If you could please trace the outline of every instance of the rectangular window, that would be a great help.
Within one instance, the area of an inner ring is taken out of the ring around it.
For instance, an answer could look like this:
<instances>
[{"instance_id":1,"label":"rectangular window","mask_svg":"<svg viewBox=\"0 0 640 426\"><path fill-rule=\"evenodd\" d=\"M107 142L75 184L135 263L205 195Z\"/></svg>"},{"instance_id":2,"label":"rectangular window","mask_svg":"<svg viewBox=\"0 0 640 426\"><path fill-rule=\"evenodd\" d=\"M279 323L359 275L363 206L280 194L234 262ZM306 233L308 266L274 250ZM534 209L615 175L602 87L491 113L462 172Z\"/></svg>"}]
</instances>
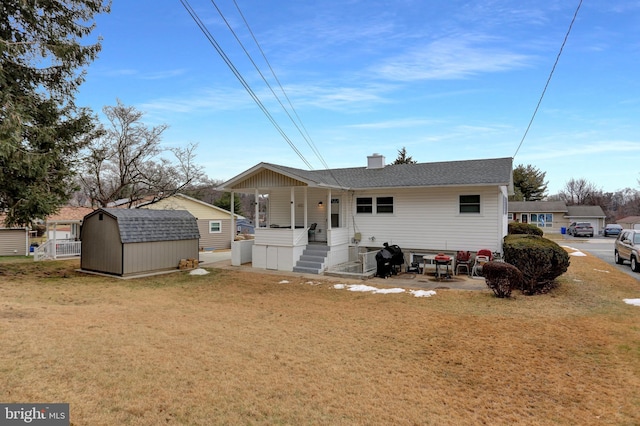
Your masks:
<instances>
[{"instance_id":1,"label":"rectangular window","mask_svg":"<svg viewBox=\"0 0 640 426\"><path fill-rule=\"evenodd\" d=\"M459 200L459 213L480 213L480 195L460 195Z\"/></svg>"},{"instance_id":2,"label":"rectangular window","mask_svg":"<svg viewBox=\"0 0 640 426\"><path fill-rule=\"evenodd\" d=\"M547 213L542 213L534 214L536 213L532 213L530 214L531 220L530 224L535 224L539 227L552 227L553 225L553 214Z\"/></svg>"},{"instance_id":3,"label":"rectangular window","mask_svg":"<svg viewBox=\"0 0 640 426\"><path fill-rule=\"evenodd\" d=\"M393 197L377 197L376 202L376 213L393 213L394 209L393 202Z\"/></svg>"},{"instance_id":4,"label":"rectangular window","mask_svg":"<svg viewBox=\"0 0 640 426\"><path fill-rule=\"evenodd\" d=\"M221 221L209 221L209 233L220 233L222 232L221 227Z\"/></svg>"},{"instance_id":5,"label":"rectangular window","mask_svg":"<svg viewBox=\"0 0 640 426\"><path fill-rule=\"evenodd\" d=\"M356 213L373 213L373 207L372 198L370 197L364 197L360 198L356 198Z\"/></svg>"}]
</instances>

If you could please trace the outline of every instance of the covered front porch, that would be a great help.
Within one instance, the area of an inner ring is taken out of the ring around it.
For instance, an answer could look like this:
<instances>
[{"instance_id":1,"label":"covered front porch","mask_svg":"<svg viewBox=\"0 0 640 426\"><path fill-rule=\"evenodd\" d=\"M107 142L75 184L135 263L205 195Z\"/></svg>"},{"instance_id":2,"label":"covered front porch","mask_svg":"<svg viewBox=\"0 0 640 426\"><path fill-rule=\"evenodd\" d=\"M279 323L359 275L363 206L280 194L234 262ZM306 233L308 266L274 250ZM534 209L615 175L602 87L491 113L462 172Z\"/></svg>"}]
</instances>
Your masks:
<instances>
[{"instance_id":1,"label":"covered front porch","mask_svg":"<svg viewBox=\"0 0 640 426\"><path fill-rule=\"evenodd\" d=\"M258 168L246 176L241 176L219 188L231 192L232 201L238 192L253 194L253 203L255 223L255 236L254 240L235 241L235 231L230 237L232 241L232 266L251 262L253 267L272 270L293 271L297 268L312 267L308 264L313 261L318 265L314 267L319 274L329 267L347 261L349 257L349 246L355 238L347 225L346 203L348 192L342 189L318 187L302 179L275 172L264 166ZM234 249L242 254L233 256Z\"/></svg>"}]
</instances>

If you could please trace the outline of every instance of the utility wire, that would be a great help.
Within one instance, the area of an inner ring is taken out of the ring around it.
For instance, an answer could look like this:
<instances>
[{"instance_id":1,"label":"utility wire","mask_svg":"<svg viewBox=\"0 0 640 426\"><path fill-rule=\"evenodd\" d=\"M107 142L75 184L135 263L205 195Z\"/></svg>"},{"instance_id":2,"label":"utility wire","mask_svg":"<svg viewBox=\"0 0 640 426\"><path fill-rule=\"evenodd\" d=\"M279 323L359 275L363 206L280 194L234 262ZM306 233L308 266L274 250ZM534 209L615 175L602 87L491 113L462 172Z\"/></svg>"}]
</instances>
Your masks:
<instances>
[{"instance_id":1,"label":"utility wire","mask_svg":"<svg viewBox=\"0 0 640 426\"><path fill-rule=\"evenodd\" d=\"M311 165L278 124L240 73L213 36L208 30L198 15L188 2L188 0L180 0L181 3L208 40L212 45L223 60L255 102L276 129L299 157L306 165L310 169L314 169Z\"/></svg>"},{"instance_id":2,"label":"utility wire","mask_svg":"<svg viewBox=\"0 0 640 426\"><path fill-rule=\"evenodd\" d=\"M536 107L531 118L524 134L515 152L513 157L515 158L519 151L529 131L536 116L544 96L549 85L566 43L572 28L582 4L582 0L580 0L562 44L551 71L543 90Z\"/></svg>"},{"instance_id":3,"label":"utility wire","mask_svg":"<svg viewBox=\"0 0 640 426\"><path fill-rule=\"evenodd\" d=\"M291 101L272 67L255 35L240 8L236 0L233 0L235 6L238 11L263 58L270 70L272 75L279 86L281 91L288 102L289 105L296 117L305 134L303 134L300 128L294 123L294 124L316 156L325 168L329 170L329 167L317 148ZM265 79L265 83L271 88L271 87ZM274 94L280 103L280 100L274 92ZM287 113L293 122L293 118ZM262 77L262 73L258 70L258 71ZM287 110L283 105L283 109Z\"/></svg>"}]
</instances>

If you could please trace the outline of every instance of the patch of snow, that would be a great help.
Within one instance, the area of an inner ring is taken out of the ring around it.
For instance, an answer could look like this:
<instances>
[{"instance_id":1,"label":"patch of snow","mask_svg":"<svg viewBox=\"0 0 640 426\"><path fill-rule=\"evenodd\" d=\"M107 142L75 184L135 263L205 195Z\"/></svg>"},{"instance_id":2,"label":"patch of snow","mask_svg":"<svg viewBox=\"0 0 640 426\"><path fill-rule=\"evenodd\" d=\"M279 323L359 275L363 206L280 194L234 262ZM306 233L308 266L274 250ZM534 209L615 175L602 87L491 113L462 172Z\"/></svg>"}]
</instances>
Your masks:
<instances>
[{"instance_id":1,"label":"patch of snow","mask_svg":"<svg viewBox=\"0 0 640 426\"><path fill-rule=\"evenodd\" d=\"M401 288L390 288L388 289L378 289L374 291L374 293L383 294L403 293L405 292L405 290Z\"/></svg>"},{"instance_id":2,"label":"patch of snow","mask_svg":"<svg viewBox=\"0 0 640 426\"><path fill-rule=\"evenodd\" d=\"M610 273L611 272L607 270L603 270L595 269L594 267L594 271L606 273Z\"/></svg>"},{"instance_id":3,"label":"patch of snow","mask_svg":"<svg viewBox=\"0 0 640 426\"><path fill-rule=\"evenodd\" d=\"M334 287L334 289L345 289L346 287L346 285L344 284L336 284L332 287Z\"/></svg>"},{"instance_id":4,"label":"patch of snow","mask_svg":"<svg viewBox=\"0 0 640 426\"><path fill-rule=\"evenodd\" d=\"M379 289L375 288L377 287L374 287L362 284L357 284L359 285L350 285L346 288L350 291L357 292L369 292L369 291L373 292Z\"/></svg>"},{"instance_id":5,"label":"patch of snow","mask_svg":"<svg viewBox=\"0 0 640 426\"><path fill-rule=\"evenodd\" d=\"M624 302L628 304L636 306L640 306L640 299L623 299Z\"/></svg>"},{"instance_id":6,"label":"patch of snow","mask_svg":"<svg viewBox=\"0 0 640 426\"><path fill-rule=\"evenodd\" d=\"M190 275L205 275L210 273L204 269L200 268L199 268L192 270L190 273Z\"/></svg>"},{"instance_id":7,"label":"patch of snow","mask_svg":"<svg viewBox=\"0 0 640 426\"><path fill-rule=\"evenodd\" d=\"M578 251L571 253L568 254L571 256L588 256L582 252Z\"/></svg>"},{"instance_id":8,"label":"patch of snow","mask_svg":"<svg viewBox=\"0 0 640 426\"><path fill-rule=\"evenodd\" d=\"M287 284L290 282L286 280L283 280L278 283L280 284Z\"/></svg>"},{"instance_id":9,"label":"patch of snow","mask_svg":"<svg viewBox=\"0 0 640 426\"><path fill-rule=\"evenodd\" d=\"M416 297L430 297L437 294L436 293L434 290L411 290L410 293L414 295Z\"/></svg>"}]
</instances>

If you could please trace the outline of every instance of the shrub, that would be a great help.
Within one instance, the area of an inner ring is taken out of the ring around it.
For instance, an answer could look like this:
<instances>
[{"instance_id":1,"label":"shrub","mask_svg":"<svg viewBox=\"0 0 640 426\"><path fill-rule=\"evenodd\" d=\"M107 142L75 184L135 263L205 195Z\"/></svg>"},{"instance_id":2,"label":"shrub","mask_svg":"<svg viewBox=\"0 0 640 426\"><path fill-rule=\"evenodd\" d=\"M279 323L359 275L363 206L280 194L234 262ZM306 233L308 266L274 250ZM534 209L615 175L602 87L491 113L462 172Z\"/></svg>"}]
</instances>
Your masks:
<instances>
[{"instance_id":1,"label":"shrub","mask_svg":"<svg viewBox=\"0 0 640 426\"><path fill-rule=\"evenodd\" d=\"M507 235L504 240L504 258L506 262L511 264L520 270L523 275L521 286L522 292L527 295L545 293L555 286L555 279L567 270L570 262L567 252L554 242L543 237L532 235Z\"/></svg>"},{"instance_id":2,"label":"shrub","mask_svg":"<svg viewBox=\"0 0 640 426\"><path fill-rule=\"evenodd\" d=\"M544 233L542 229L535 225L530 224L526 223L514 222L510 222L508 225L508 234L519 234L534 235L543 236Z\"/></svg>"},{"instance_id":3,"label":"shrub","mask_svg":"<svg viewBox=\"0 0 640 426\"><path fill-rule=\"evenodd\" d=\"M506 298L510 297L512 290L520 288L523 276L521 272L514 266L505 262L490 261L483 266L482 272L488 286L498 298Z\"/></svg>"}]
</instances>

